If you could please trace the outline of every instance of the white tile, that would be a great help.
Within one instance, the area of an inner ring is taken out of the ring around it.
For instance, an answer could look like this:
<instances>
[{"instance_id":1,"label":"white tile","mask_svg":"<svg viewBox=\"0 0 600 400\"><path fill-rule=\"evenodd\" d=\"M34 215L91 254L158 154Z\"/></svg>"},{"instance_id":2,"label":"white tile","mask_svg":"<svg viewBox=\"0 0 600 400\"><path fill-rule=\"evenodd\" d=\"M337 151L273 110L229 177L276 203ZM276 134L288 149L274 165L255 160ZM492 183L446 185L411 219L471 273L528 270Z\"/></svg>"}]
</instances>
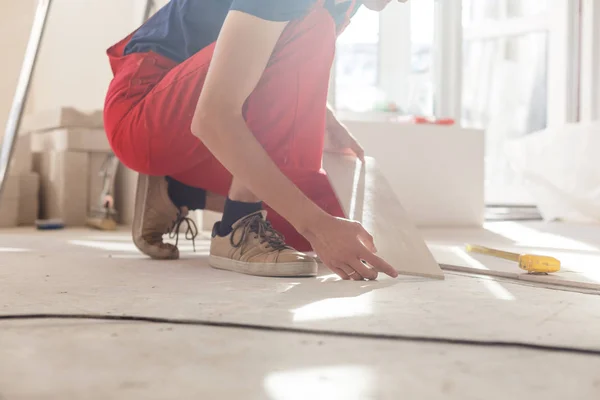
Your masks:
<instances>
[{"instance_id":1,"label":"white tile","mask_svg":"<svg viewBox=\"0 0 600 400\"><path fill-rule=\"evenodd\" d=\"M353 157L347 157L336 154L324 154L323 167L327 172L329 180L347 217L353 220L361 222L364 227L373 237L378 251L377 255L385 260L401 274L443 279L444 274L426 245L423 239L379 168L378 164L375 159L367 157L364 164Z\"/></svg>"}]
</instances>

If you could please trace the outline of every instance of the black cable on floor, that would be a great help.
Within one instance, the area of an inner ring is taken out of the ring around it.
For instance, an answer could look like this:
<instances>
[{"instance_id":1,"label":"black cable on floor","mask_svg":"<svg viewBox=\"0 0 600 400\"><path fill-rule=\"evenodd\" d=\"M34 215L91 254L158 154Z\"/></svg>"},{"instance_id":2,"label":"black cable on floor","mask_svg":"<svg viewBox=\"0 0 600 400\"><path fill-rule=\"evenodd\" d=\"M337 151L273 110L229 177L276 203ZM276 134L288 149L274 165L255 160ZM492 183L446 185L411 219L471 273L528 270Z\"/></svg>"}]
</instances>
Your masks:
<instances>
[{"instance_id":1,"label":"black cable on floor","mask_svg":"<svg viewBox=\"0 0 600 400\"><path fill-rule=\"evenodd\" d=\"M415 342L499 348L515 348L587 355L600 356L600 350L560 346L537 344L522 342L460 339L406 335L335 331L327 330L260 325L202 320L184 319L121 315L81 314L18 314L14 315L0 315L0 321L19 320L40 320L44 319L65 320L87 320L129 322L139 322L157 324L163 324L241 329L268 332L289 333L361 339Z\"/></svg>"}]
</instances>

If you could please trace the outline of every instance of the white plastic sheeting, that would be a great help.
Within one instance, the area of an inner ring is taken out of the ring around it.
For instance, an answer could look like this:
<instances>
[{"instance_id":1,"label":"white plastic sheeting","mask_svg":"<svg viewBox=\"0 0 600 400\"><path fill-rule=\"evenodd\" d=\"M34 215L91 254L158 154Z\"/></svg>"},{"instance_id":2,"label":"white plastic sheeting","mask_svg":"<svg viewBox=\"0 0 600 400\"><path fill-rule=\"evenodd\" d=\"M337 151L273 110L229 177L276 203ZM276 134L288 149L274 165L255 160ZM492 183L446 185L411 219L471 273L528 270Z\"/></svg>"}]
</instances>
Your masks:
<instances>
[{"instance_id":1,"label":"white plastic sheeting","mask_svg":"<svg viewBox=\"0 0 600 400\"><path fill-rule=\"evenodd\" d=\"M509 142L506 147L507 156L511 165L527 183L528 188L545 220L563 220L577 222L600 222L600 122L572 124L546 129Z\"/></svg>"}]
</instances>

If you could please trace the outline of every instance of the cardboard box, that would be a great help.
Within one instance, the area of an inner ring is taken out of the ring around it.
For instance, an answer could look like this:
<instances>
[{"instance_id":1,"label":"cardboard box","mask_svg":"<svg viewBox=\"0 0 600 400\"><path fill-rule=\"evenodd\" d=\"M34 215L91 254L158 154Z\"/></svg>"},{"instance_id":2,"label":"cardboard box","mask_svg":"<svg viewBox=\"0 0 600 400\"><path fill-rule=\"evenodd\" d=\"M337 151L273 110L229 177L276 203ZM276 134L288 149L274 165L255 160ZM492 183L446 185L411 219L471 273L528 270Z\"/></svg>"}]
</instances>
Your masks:
<instances>
[{"instance_id":1,"label":"cardboard box","mask_svg":"<svg viewBox=\"0 0 600 400\"><path fill-rule=\"evenodd\" d=\"M26 134L24 135L19 135L16 142L11 161L9 170L11 174L18 175L26 173L30 173L32 170L32 160L31 139L31 135Z\"/></svg>"},{"instance_id":2,"label":"cardboard box","mask_svg":"<svg viewBox=\"0 0 600 400\"><path fill-rule=\"evenodd\" d=\"M103 129L71 128L60 128L42 132L36 132L31 134L31 148L33 152L58 151L72 151L95 152L110 152L111 150L107 137Z\"/></svg>"},{"instance_id":3,"label":"cardboard box","mask_svg":"<svg viewBox=\"0 0 600 400\"><path fill-rule=\"evenodd\" d=\"M60 128L80 128L103 129L103 115L102 111L97 111L89 113L85 113L69 107L47 110L27 115L22 119L21 132L37 132L50 130Z\"/></svg>"},{"instance_id":4,"label":"cardboard box","mask_svg":"<svg viewBox=\"0 0 600 400\"><path fill-rule=\"evenodd\" d=\"M45 219L61 218L67 226L84 226L86 221L88 208L88 199L89 157L88 153L76 152L52 152L38 153L34 158L35 169L40 175L40 218Z\"/></svg>"},{"instance_id":5,"label":"cardboard box","mask_svg":"<svg viewBox=\"0 0 600 400\"><path fill-rule=\"evenodd\" d=\"M38 218L39 209L40 175L34 172L19 175L20 180L19 189L18 223L19 225L26 226L33 226Z\"/></svg>"},{"instance_id":6,"label":"cardboard box","mask_svg":"<svg viewBox=\"0 0 600 400\"><path fill-rule=\"evenodd\" d=\"M18 211L20 190L19 189L20 181L18 175L9 175L6 179L4 189L0 199L0 228L14 227L18 225Z\"/></svg>"}]
</instances>

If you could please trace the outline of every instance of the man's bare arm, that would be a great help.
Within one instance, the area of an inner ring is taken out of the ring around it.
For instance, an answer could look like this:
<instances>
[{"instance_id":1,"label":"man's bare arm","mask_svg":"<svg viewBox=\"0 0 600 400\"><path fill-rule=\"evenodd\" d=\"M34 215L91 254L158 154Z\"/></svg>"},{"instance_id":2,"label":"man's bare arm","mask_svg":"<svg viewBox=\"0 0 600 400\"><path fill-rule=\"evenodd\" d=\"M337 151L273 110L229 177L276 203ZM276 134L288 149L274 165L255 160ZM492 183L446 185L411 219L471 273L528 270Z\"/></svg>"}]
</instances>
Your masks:
<instances>
[{"instance_id":1,"label":"man's bare arm","mask_svg":"<svg viewBox=\"0 0 600 400\"><path fill-rule=\"evenodd\" d=\"M300 191L279 169L246 125L242 112L243 105L256 86L260 79L286 23L266 21L244 13L231 11L226 19L218 39L213 57L192 123L192 132L199 137L216 158L255 195L266 202L306 237L326 265L345 279L376 279L378 270L397 277L397 272L387 263L374 254L373 238L359 223L333 217L323 211ZM364 266L361 260L367 261L374 269Z\"/></svg>"},{"instance_id":2,"label":"man's bare arm","mask_svg":"<svg viewBox=\"0 0 600 400\"><path fill-rule=\"evenodd\" d=\"M226 19L220 34L202 93L200 97L192 125L192 132L199 137L220 162L253 193L276 210L302 233L316 219L324 212L311 201L283 174L248 128L242 114L243 105L259 81L286 23L266 21L241 12L232 11Z\"/></svg>"}]
</instances>

